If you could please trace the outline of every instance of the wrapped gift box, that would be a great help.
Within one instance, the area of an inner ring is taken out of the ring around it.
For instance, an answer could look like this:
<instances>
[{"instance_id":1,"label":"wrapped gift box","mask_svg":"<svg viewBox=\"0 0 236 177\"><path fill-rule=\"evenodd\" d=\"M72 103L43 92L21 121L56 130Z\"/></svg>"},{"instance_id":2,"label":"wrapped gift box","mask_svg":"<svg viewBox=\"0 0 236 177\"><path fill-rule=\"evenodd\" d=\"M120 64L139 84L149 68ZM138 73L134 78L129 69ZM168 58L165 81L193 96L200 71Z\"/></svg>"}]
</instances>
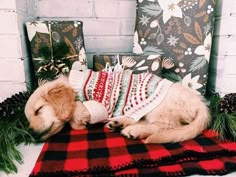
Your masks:
<instances>
[{"instance_id":1,"label":"wrapped gift box","mask_svg":"<svg viewBox=\"0 0 236 177\"><path fill-rule=\"evenodd\" d=\"M68 73L72 66L75 61L79 61L81 68L82 69L87 67L87 59L86 59L84 42L83 33L83 25L81 21L34 21L32 22L28 22L26 23L28 38L30 42L34 71L37 81L42 80L52 80L60 74L62 73L64 74Z\"/></svg>"},{"instance_id":2,"label":"wrapped gift box","mask_svg":"<svg viewBox=\"0 0 236 177\"><path fill-rule=\"evenodd\" d=\"M162 69L163 65L162 58L160 55L94 55L93 58L93 70L97 71L101 70L105 70L110 68L111 70L124 69L129 69L133 70L133 73L136 74L140 73L145 72L153 73L159 76L161 76Z\"/></svg>"}]
</instances>

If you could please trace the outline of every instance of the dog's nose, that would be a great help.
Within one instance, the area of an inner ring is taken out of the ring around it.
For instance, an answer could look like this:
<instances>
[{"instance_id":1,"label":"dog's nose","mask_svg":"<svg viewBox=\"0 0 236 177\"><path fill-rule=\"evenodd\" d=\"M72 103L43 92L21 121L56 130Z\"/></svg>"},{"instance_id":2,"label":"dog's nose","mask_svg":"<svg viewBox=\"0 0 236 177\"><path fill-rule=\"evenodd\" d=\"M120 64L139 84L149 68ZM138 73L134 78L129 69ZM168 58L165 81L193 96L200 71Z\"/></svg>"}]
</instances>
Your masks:
<instances>
[{"instance_id":1,"label":"dog's nose","mask_svg":"<svg viewBox=\"0 0 236 177\"><path fill-rule=\"evenodd\" d=\"M35 138L38 137L39 134L35 131L33 131L35 130L29 127L28 131L31 136Z\"/></svg>"}]
</instances>

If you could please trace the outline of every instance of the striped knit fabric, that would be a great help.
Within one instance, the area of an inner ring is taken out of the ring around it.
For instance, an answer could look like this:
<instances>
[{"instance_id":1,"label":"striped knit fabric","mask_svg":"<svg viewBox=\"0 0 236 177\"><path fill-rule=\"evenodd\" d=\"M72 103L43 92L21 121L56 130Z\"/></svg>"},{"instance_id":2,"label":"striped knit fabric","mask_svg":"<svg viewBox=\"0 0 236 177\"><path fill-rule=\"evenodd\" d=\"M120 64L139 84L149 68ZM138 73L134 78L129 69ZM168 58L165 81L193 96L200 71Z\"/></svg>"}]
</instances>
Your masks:
<instances>
[{"instance_id":1,"label":"striped knit fabric","mask_svg":"<svg viewBox=\"0 0 236 177\"><path fill-rule=\"evenodd\" d=\"M125 115L130 117L137 121L143 117L146 114L151 111L157 106L159 105L164 98L173 82L171 82L149 73L133 74L132 75L132 71L126 70L122 72L108 72L102 71L96 72L89 70L83 72L75 70L71 70L69 78L69 82L77 93L77 98L81 101L95 100L103 104L106 108L108 112L109 117L115 117Z\"/></svg>"}]
</instances>

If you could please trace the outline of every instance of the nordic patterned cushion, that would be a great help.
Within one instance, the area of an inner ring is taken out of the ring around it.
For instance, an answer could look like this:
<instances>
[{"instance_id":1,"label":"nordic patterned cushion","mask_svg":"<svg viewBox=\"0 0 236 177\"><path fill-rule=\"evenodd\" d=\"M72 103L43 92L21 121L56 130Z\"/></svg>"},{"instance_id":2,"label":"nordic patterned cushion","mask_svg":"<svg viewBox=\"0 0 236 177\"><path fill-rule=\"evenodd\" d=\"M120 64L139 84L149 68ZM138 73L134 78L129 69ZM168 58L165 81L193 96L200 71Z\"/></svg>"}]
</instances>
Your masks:
<instances>
[{"instance_id":1,"label":"nordic patterned cushion","mask_svg":"<svg viewBox=\"0 0 236 177\"><path fill-rule=\"evenodd\" d=\"M163 74L173 80L180 81L185 85L194 89L203 94L205 93L208 73L208 67L210 56L214 16L215 0L137 0L137 10L136 23L134 35L134 43L133 52L137 54L141 54L158 53L171 58L173 63L173 67L168 69L164 69Z\"/></svg>"},{"instance_id":2,"label":"nordic patterned cushion","mask_svg":"<svg viewBox=\"0 0 236 177\"><path fill-rule=\"evenodd\" d=\"M80 21L33 21L29 22L26 22L27 33L30 44L35 76L37 82L41 80L52 80L60 74L65 74L69 72L74 62L79 63L81 69L86 68L87 66L87 61L85 51L84 39L83 34L83 23Z\"/></svg>"},{"instance_id":3,"label":"nordic patterned cushion","mask_svg":"<svg viewBox=\"0 0 236 177\"><path fill-rule=\"evenodd\" d=\"M119 69L121 65L123 69L127 69L132 70L134 74L142 73L143 72L147 72L155 74L161 77L162 68L165 62L166 63L169 59L167 58L163 59L162 56L158 55L131 55L133 54L127 55L128 54L124 55L94 55L93 58L93 69L94 71L98 71L106 69L106 66L108 66L113 70L119 70Z\"/></svg>"}]
</instances>

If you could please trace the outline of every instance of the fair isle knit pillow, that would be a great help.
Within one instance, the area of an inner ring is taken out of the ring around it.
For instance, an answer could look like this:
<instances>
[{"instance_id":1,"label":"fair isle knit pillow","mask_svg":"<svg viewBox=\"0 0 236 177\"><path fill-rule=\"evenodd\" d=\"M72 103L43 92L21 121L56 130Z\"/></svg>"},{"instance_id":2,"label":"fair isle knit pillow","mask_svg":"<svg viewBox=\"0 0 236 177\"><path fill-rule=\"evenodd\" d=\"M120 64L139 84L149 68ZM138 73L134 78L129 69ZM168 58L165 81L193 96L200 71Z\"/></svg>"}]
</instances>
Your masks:
<instances>
[{"instance_id":1,"label":"fair isle knit pillow","mask_svg":"<svg viewBox=\"0 0 236 177\"><path fill-rule=\"evenodd\" d=\"M193 88L202 94L205 94L208 72L208 67L210 56L214 16L214 9L216 1L214 0L137 0L137 10L136 23L134 37L134 43L133 52L137 54L149 54L158 53L172 59L174 66L169 69L163 69L163 75L175 81L182 81L183 85Z\"/></svg>"},{"instance_id":2,"label":"fair isle knit pillow","mask_svg":"<svg viewBox=\"0 0 236 177\"><path fill-rule=\"evenodd\" d=\"M107 72L103 71L95 72L91 70L87 70L82 72L77 70L71 70L69 77L69 82L74 89L77 94L77 99L82 102L90 100L94 100L103 104L107 111L109 117L115 117L125 115L137 121L161 103L167 93L173 82L166 79L162 79L156 75L148 73L134 74L130 71L126 70L122 72Z\"/></svg>"}]
</instances>

